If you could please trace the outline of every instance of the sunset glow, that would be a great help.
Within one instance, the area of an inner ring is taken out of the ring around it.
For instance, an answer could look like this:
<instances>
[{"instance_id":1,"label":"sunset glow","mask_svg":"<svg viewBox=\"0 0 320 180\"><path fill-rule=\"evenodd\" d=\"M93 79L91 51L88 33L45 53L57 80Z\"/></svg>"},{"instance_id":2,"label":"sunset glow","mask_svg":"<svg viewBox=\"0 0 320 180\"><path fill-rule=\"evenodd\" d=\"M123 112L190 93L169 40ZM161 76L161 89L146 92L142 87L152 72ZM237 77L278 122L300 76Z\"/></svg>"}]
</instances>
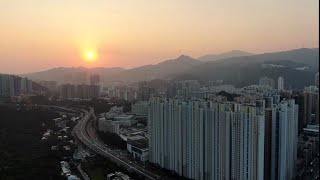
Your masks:
<instances>
[{"instance_id":1,"label":"sunset glow","mask_svg":"<svg viewBox=\"0 0 320 180\"><path fill-rule=\"evenodd\" d=\"M1 72L19 73L36 71L61 66L84 66L121 67L130 68L149 64L153 64L177 57L182 54L196 58L208 54L213 54L225 52L232 50L241 50L253 53L262 53L306 47L318 47L319 31L319 0L310 0L306 1L296 0L285 1L271 0L254 1L250 0L236 1L184 1L180 0L168 1L149 1L145 0L137 1L93 1L73 0L67 1L19 0L19 7L16 1L5 0L1 2L0 21L0 59L7 61L0 66ZM15 65L26 62L22 67ZM82 50L86 47L93 49ZM99 53L95 52L99 48Z\"/></svg>"},{"instance_id":2,"label":"sunset glow","mask_svg":"<svg viewBox=\"0 0 320 180\"><path fill-rule=\"evenodd\" d=\"M92 51L86 51L84 56L84 60L87 62L92 62L96 61L96 53Z\"/></svg>"},{"instance_id":3,"label":"sunset glow","mask_svg":"<svg viewBox=\"0 0 320 180\"><path fill-rule=\"evenodd\" d=\"M0 179L146 179L157 180L192 179L196 180L213 179L249 179L256 180L281 179L285 180L304 179L319 180L319 154L313 153L319 150L319 68L319 0L159 0L0 0Z\"/></svg>"}]
</instances>

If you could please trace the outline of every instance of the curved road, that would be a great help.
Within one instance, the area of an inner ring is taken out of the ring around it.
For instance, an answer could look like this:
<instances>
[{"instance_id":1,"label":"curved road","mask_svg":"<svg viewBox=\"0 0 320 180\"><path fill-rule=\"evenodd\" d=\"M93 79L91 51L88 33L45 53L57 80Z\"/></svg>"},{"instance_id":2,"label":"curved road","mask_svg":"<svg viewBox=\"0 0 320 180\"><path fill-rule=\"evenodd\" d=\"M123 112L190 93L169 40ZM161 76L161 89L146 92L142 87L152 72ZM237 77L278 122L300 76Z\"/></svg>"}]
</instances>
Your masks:
<instances>
[{"instance_id":1,"label":"curved road","mask_svg":"<svg viewBox=\"0 0 320 180\"><path fill-rule=\"evenodd\" d=\"M84 111L85 113L83 117L74 128L74 133L75 131L76 135L80 140L80 141L92 150L97 153L103 156L108 158L117 164L123 166L128 169L132 170L144 176L149 179L155 180L156 179L160 179L160 177L159 176L148 171L138 165L133 163L129 160L122 156L120 156L107 147L102 143L93 138L89 135L87 130L88 124L88 123L91 119L95 118L93 108L89 108L89 113L88 111Z\"/></svg>"}]
</instances>

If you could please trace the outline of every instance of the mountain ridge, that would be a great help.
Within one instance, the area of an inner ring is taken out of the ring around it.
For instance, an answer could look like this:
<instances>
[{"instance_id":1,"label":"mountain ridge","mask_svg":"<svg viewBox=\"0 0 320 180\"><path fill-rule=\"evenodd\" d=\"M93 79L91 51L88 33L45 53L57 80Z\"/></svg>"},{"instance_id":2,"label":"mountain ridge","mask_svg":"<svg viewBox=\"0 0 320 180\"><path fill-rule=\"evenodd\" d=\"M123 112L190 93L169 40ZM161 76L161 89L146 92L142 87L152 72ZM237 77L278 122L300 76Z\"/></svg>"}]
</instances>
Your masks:
<instances>
[{"instance_id":1,"label":"mountain ridge","mask_svg":"<svg viewBox=\"0 0 320 180\"><path fill-rule=\"evenodd\" d=\"M218 60L223 59L234 57L248 56L255 55L255 54L239 50L232 50L230 51L218 54L209 54L202 56L198 58L197 59L197 60L206 62L209 61L214 61Z\"/></svg>"},{"instance_id":2,"label":"mountain ridge","mask_svg":"<svg viewBox=\"0 0 320 180\"><path fill-rule=\"evenodd\" d=\"M285 78L285 82L288 88L301 88L315 84L314 83L314 76L319 66L319 53L318 49L310 49L305 48L301 49L296 49L289 51L284 51L272 53L259 54L250 56L236 57L214 61L210 61L193 68L186 72L184 79L184 74L176 74L175 76L171 76L170 79L187 80L191 75L194 79L201 80L222 80L228 84L233 84L236 86L241 87L253 84L258 84L259 78L263 76L267 76L276 80L279 76L283 76ZM274 68L267 68L263 65L268 63L276 66ZM309 67L304 70L298 70L300 66ZM278 68L279 66L283 66L282 68Z\"/></svg>"},{"instance_id":3,"label":"mountain ridge","mask_svg":"<svg viewBox=\"0 0 320 180\"><path fill-rule=\"evenodd\" d=\"M43 71L35 72L33 73L21 74L18 76L27 77L31 79L39 81L40 80L52 81L56 81L60 83L82 83L85 81L84 79L80 80L82 82L75 82L73 81L77 79L77 76L83 76L91 74L99 74L102 78L106 78L111 75L115 74L119 72L125 71L126 69L118 67L107 68L103 67L86 68L81 66L79 67L58 67Z\"/></svg>"},{"instance_id":4,"label":"mountain ridge","mask_svg":"<svg viewBox=\"0 0 320 180\"><path fill-rule=\"evenodd\" d=\"M238 84L248 84L246 83L240 83L237 81L246 81L244 74L249 74L244 70L256 72L250 75L257 77L261 75L257 70L268 73L267 72L274 70L274 67L278 67L285 66L286 72L294 73L292 71L296 72L298 74L308 74L316 72L319 65L319 48L303 48L301 49L295 49L287 51L282 51L271 53L256 54L248 56L241 56L222 59L218 59L213 61L206 61L204 62L185 55L181 55L174 59L170 59L156 64L151 64L129 69L119 68L120 67L110 68L99 67L93 68L85 68L81 67L75 68L65 68L61 67L39 72L26 74L25 76L33 79L54 80L63 83L67 82L78 83L84 80L76 80L91 73L99 74L103 82L118 81L129 82L133 82L157 79L174 79L179 76L181 80L187 77L202 80L226 79L227 82ZM229 80L228 73L232 74L236 72L240 75L233 75L234 80ZM302 67L307 67L305 71L301 71L291 70L294 68L299 68ZM54 72L51 78L50 72ZM312 75L308 75L309 79ZM252 83L254 80L248 82Z\"/></svg>"}]
</instances>

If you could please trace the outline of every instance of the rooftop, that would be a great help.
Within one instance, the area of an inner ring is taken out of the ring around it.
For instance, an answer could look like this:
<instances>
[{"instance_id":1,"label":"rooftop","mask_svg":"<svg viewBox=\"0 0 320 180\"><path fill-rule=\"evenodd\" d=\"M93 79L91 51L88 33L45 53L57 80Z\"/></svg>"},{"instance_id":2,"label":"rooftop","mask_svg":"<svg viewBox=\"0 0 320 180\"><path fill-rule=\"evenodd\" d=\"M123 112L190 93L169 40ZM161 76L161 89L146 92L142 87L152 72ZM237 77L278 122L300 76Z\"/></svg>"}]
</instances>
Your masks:
<instances>
[{"instance_id":1,"label":"rooftop","mask_svg":"<svg viewBox=\"0 0 320 180\"><path fill-rule=\"evenodd\" d=\"M121 114L123 115L116 116L116 118L132 118L134 116L130 114L131 115L125 114Z\"/></svg>"},{"instance_id":2,"label":"rooftop","mask_svg":"<svg viewBox=\"0 0 320 180\"><path fill-rule=\"evenodd\" d=\"M127 138L127 143L132 145L138 148L143 149L148 147L148 139L146 137L139 135L135 135L137 136L132 136Z\"/></svg>"}]
</instances>

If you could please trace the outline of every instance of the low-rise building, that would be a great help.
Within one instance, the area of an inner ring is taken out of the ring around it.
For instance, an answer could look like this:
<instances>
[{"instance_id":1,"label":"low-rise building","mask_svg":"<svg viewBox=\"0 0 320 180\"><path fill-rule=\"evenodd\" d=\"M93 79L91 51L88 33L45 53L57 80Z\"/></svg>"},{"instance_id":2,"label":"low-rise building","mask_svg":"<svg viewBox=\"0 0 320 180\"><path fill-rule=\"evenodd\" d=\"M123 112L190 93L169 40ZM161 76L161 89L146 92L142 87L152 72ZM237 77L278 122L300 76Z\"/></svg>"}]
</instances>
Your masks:
<instances>
[{"instance_id":1,"label":"low-rise building","mask_svg":"<svg viewBox=\"0 0 320 180\"><path fill-rule=\"evenodd\" d=\"M108 132L119 134L120 132L120 126L130 126L135 123L137 122L132 114L123 114L123 107L117 107L115 106L108 111L110 112L100 114L99 116L98 123L98 127L99 131Z\"/></svg>"},{"instance_id":2,"label":"low-rise building","mask_svg":"<svg viewBox=\"0 0 320 180\"><path fill-rule=\"evenodd\" d=\"M108 132L119 134L120 132L120 126L130 126L135 123L136 123L136 120L134 120L133 115L121 115L112 119L100 118L99 117L98 123L98 127L99 131Z\"/></svg>"},{"instance_id":3,"label":"low-rise building","mask_svg":"<svg viewBox=\"0 0 320 180\"><path fill-rule=\"evenodd\" d=\"M120 122L118 123L121 125L126 126L130 126L135 123L134 118L134 116L133 115L123 114L118 116L117 115L114 119L114 121Z\"/></svg>"},{"instance_id":4,"label":"low-rise building","mask_svg":"<svg viewBox=\"0 0 320 180\"><path fill-rule=\"evenodd\" d=\"M307 127L305 128L303 128L303 134L308 136L319 137L319 125L307 125Z\"/></svg>"},{"instance_id":5,"label":"low-rise building","mask_svg":"<svg viewBox=\"0 0 320 180\"><path fill-rule=\"evenodd\" d=\"M69 162L63 161L60 162L60 163L63 174L66 175L72 173L70 171L70 167L68 163Z\"/></svg>"},{"instance_id":6,"label":"low-rise building","mask_svg":"<svg viewBox=\"0 0 320 180\"><path fill-rule=\"evenodd\" d=\"M108 113L103 113L99 115L101 118L110 119L112 119L120 114L112 112L106 112Z\"/></svg>"},{"instance_id":7,"label":"low-rise building","mask_svg":"<svg viewBox=\"0 0 320 180\"><path fill-rule=\"evenodd\" d=\"M100 118L98 121L98 125L99 131L108 132L119 134L120 132L120 126L119 122L111 120L107 120L104 118Z\"/></svg>"},{"instance_id":8,"label":"low-rise building","mask_svg":"<svg viewBox=\"0 0 320 180\"><path fill-rule=\"evenodd\" d=\"M111 173L107 175L107 180L130 180L131 178L127 175L121 172L114 172L116 173Z\"/></svg>"},{"instance_id":9,"label":"low-rise building","mask_svg":"<svg viewBox=\"0 0 320 180\"><path fill-rule=\"evenodd\" d=\"M148 161L148 151L149 153L148 146L148 142L147 138L139 135L135 135L137 136L128 137L127 140L127 148L128 152L132 155L133 158L138 160L142 162L144 162Z\"/></svg>"},{"instance_id":10,"label":"low-rise building","mask_svg":"<svg viewBox=\"0 0 320 180\"><path fill-rule=\"evenodd\" d=\"M123 113L123 107L119 107L115 106L111 108L110 108L109 112L111 112L121 114Z\"/></svg>"}]
</instances>

